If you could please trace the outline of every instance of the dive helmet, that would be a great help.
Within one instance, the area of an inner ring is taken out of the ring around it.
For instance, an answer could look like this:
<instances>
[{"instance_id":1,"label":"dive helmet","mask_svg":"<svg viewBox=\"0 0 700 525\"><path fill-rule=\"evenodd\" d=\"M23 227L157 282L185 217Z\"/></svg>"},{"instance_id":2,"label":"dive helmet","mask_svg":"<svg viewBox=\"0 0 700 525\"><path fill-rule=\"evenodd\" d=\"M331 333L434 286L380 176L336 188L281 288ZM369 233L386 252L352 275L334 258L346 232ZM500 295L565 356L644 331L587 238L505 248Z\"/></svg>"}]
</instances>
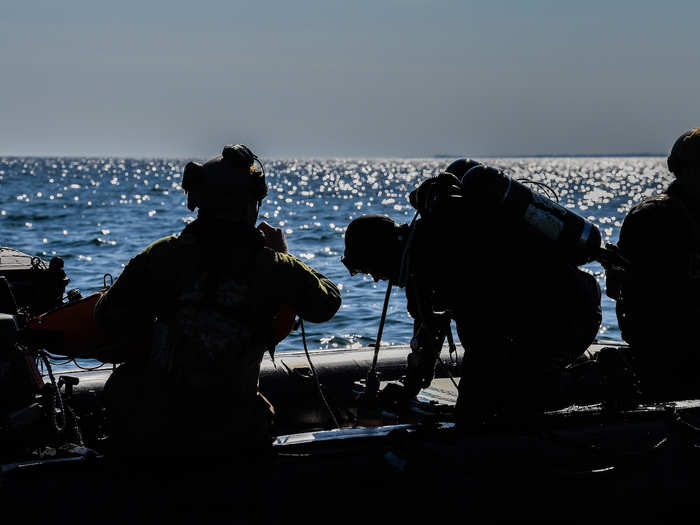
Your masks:
<instances>
[{"instance_id":1,"label":"dive helmet","mask_svg":"<svg viewBox=\"0 0 700 525\"><path fill-rule=\"evenodd\" d=\"M690 167L700 168L700 128L695 128L684 133L676 140L667 158L667 164L668 168L673 174L677 176L681 174L683 168Z\"/></svg>"},{"instance_id":2,"label":"dive helmet","mask_svg":"<svg viewBox=\"0 0 700 525\"><path fill-rule=\"evenodd\" d=\"M267 194L264 168L258 157L247 146L240 144L224 146L222 153L211 159L202 165L195 162L189 162L185 167L183 174L182 187L188 197L187 206L191 212L197 207L201 209L224 210L246 205L250 201L258 202L258 207ZM255 165L256 161L260 166L260 171Z\"/></svg>"},{"instance_id":3,"label":"dive helmet","mask_svg":"<svg viewBox=\"0 0 700 525\"><path fill-rule=\"evenodd\" d=\"M400 242L397 236L398 225L390 218L382 215L374 214L367 214L359 217L350 222L345 233L345 250L341 260L352 276L361 273L367 274L379 271L387 275L396 273L394 257L400 248Z\"/></svg>"}]
</instances>

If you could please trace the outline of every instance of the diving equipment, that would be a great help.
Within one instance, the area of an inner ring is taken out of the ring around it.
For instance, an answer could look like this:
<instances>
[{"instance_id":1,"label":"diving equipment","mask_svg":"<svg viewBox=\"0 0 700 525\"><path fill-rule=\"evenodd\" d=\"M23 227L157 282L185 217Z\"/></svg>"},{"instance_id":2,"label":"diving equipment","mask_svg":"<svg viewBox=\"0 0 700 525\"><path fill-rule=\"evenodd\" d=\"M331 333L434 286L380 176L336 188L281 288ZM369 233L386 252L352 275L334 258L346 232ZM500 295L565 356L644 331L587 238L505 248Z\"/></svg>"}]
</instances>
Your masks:
<instances>
[{"instance_id":1,"label":"diving equipment","mask_svg":"<svg viewBox=\"0 0 700 525\"><path fill-rule=\"evenodd\" d=\"M503 171L490 167L479 165L469 170L460 181L465 206L471 211L480 212L485 216L494 213L500 214L511 224L516 227L520 226L539 240L543 241L555 251L577 266L591 262L600 256L602 239L599 229L588 220L537 192L507 175Z\"/></svg>"},{"instance_id":2,"label":"diving equipment","mask_svg":"<svg viewBox=\"0 0 700 525\"><path fill-rule=\"evenodd\" d=\"M468 171L475 167L483 164L472 159L466 158L460 158L450 163L444 171L450 173L454 175L459 179Z\"/></svg>"}]
</instances>

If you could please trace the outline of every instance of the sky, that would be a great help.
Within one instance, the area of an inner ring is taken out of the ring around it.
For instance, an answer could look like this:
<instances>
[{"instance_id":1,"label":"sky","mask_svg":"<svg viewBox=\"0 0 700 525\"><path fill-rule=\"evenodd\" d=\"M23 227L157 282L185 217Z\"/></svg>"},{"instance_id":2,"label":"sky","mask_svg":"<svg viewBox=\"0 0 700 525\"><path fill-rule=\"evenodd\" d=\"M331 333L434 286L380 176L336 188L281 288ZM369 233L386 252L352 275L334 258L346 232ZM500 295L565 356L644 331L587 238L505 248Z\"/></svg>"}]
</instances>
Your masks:
<instances>
[{"instance_id":1,"label":"sky","mask_svg":"<svg viewBox=\"0 0 700 525\"><path fill-rule=\"evenodd\" d=\"M0 5L0 156L108 156L206 158L219 153L225 143L246 143L262 157L377 157L665 154L679 134L700 124L700 47L699 42L700 2L695 1L445 0L251 0L119 0L4 0Z\"/></svg>"}]
</instances>

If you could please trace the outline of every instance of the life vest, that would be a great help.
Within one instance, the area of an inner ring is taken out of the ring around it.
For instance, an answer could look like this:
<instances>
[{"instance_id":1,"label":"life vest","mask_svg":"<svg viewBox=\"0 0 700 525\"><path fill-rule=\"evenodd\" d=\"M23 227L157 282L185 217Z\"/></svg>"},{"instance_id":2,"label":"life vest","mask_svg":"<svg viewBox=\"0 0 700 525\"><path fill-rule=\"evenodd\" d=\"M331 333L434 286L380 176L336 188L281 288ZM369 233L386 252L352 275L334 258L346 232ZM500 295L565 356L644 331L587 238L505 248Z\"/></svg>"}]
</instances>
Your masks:
<instances>
[{"instance_id":1,"label":"life vest","mask_svg":"<svg viewBox=\"0 0 700 525\"><path fill-rule=\"evenodd\" d=\"M269 326L260 323L259 313L250 311L251 286L246 275L236 275L230 272L203 271L184 288L175 298L169 319L160 320L155 324L153 340L153 360L174 385L196 390L233 388L241 394L255 395L257 388L260 362L269 342Z\"/></svg>"}]
</instances>

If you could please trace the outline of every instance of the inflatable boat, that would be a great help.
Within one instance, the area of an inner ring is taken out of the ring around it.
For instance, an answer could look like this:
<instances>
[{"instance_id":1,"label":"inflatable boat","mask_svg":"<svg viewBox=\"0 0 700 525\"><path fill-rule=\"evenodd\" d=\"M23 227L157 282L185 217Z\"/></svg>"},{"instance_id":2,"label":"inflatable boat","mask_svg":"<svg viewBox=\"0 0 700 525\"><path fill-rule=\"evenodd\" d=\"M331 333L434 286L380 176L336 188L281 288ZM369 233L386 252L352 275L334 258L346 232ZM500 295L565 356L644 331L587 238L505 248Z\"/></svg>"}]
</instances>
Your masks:
<instances>
[{"instance_id":1,"label":"inflatable boat","mask_svg":"<svg viewBox=\"0 0 700 525\"><path fill-rule=\"evenodd\" d=\"M558 410L544 412L523 422L496 420L470 428L456 428L454 414L463 350L459 345L443 348L432 384L414 398L398 405L368 391L366 379L375 362L382 393L399 384L406 371L407 345L369 348L284 351L262 361L259 389L276 407L276 437L270 454L255 459L190 453L185 447L181 455L125 461L110 454L109 415L101 397L105 383L117 365L53 371L51 355L79 356L110 345L72 319L91 311L97 296L62 295L67 280L59 262L46 263L3 249L0 253L0 414L0 495L30 518L62 518L73 523L180 521L188 523L277 522L288 519L329 522L417 519L421 516L480 521L598 521L606 519L667 522L697 509L696 493L700 485L700 399L651 400L623 406L595 391ZM603 348L622 347L622 342L599 341L587 351L591 362ZM31 283L53 286L51 293L38 294ZM2 289L25 291L2 296Z\"/></svg>"}]
</instances>

